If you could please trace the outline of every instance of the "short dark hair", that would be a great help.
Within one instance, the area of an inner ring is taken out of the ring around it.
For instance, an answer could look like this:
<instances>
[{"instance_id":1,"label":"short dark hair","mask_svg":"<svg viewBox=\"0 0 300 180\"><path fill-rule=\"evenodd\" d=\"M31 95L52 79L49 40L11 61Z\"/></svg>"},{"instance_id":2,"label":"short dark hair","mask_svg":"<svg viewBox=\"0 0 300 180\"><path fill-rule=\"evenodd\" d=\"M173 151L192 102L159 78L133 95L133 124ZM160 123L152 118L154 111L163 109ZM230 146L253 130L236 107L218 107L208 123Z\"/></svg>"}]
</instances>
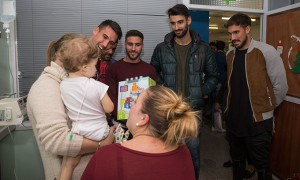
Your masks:
<instances>
[{"instance_id":1,"label":"short dark hair","mask_svg":"<svg viewBox=\"0 0 300 180\"><path fill-rule=\"evenodd\" d=\"M118 40L120 40L122 36L122 31L120 25L116 22L112 20L108 20L110 19L106 20L102 22L101 23L98 27L99 27L99 31L100 31L106 27L108 26L112 28L117 35L118 37L117 43L116 41L117 44Z\"/></svg>"},{"instance_id":2,"label":"short dark hair","mask_svg":"<svg viewBox=\"0 0 300 180\"><path fill-rule=\"evenodd\" d=\"M217 42L216 40L216 44L217 50L224 50L225 48L225 42L223 41L218 40Z\"/></svg>"},{"instance_id":3,"label":"short dark hair","mask_svg":"<svg viewBox=\"0 0 300 180\"><path fill-rule=\"evenodd\" d=\"M213 41L212 40L209 44L209 46L216 46L216 43Z\"/></svg>"},{"instance_id":4,"label":"short dark hair","mask_svg":"<svg viewBox=\"0 0 300 180\"><path fill-rule=\"evenodd\" d=\"M170 16L179 15L183 15L187 18L186 19L191 15L189 15L189 11L187 7L183 4L176 4L176 5L169 9L168 9L167 13L170 18Z\"/></svg>"},{"instance_id":5,"label":"short dark hair","mask_svg":"<svg viewBox=\"0 0 300 180\"><path fill-rule=\"evenodd\" d=\"M126 42L128 37L136 36L141 38L142 39L142 43L144 38L144 37L142 33L140 31L136 30L129 30L126 34L125 38L125 42Z\"/></svg>"},{"instance_id":6,"label":"short dark hair","mask_svg":"<svg viewBox=\"0 0 300 180\"><path fill-rule=\"evenodd\" d=\"M227 21L228 22L224 25L227 29L230 26L234 25L243 27L244 28L248 27L246 26L251 26L251 18L247 15L242 13L238 13L234 15Z\"/></svg>"}]
</instances>

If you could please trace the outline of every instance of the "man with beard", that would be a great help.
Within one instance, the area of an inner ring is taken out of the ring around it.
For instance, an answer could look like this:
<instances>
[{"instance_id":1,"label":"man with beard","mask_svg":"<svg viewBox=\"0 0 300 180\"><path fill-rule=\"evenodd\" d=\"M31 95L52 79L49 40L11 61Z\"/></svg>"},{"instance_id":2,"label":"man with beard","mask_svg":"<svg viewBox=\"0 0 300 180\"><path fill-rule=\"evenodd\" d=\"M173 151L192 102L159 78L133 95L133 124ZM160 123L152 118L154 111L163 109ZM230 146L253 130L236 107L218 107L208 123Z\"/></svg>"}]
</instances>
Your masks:
<instances>
[{"instance_id":1,"label":"man with beard","mask_svg":"<svg viewBox=\"0 0 300 180\"><path fill-rule=\"evenodd\" d=\"M274 47L264 43L253 40L250 36L251 22L250 17L242 13L238 13L231 17L225 25L228 29L228 33L234 47L228 52L226 57L228 73L228 88L227 107L224 113L228 114L228 119L226 124L231 156L233 163L233 180L242 180L244 176L246 162L246 155L248 155L257 171L259 180L272 180L272 174L270 168L270 153L273 125L273 111L284 99L288 88L285 71L282 60Z\"/></svg>"},{"instance_id":2,"label":"man with beard","mask_svg":"<svg viewBox=\"0 0 300 180\"><path fill-rule=\"evenodd\" d=\"M191 24L191 17L189 16L189 12L186 6L182 4L178 4L167 11L172 29L173 31L165 36L164 42L157 45L155 49L150 63L155 67L158 79L158 83L170 88L179 94L180 94L189 102L190 106L196 110L201 110L205 104L204 97L210 94L216 87L218 79L218 72L214 54L209 46L202 41L199 34L192 30L189 30L189 24ZM191 153L195 172L196 180L199 176L200 166L200 136L202 120L199 114L198 129L198 137L192 141L187 143L187 145Z\"/></svg>"},{"instance_id":3,"label":"man with beard","mask_svg":"<svg viewBox=\"0 0 300 180\"><path fill-rule=\"evenodd\" d=\"M121 38L122 36L122 32L121 28L117 22L110 20L105 20L98 26L94 28L93 33L89 40L99 48L100 52L106 49L108 49L112 48L113 45L116 45ZM110 37L114 37L114 40L110 40L113 39Z\"/></svg>"},{"instance_id":4,"label":"man with beard","mask_svg":"<svg viewBox=\"0 0 300 180\"><path fill-rule=\"evenodd\" d=\"M93 33L93 34L90 38L90 42L91 42L96 45L99 49L99 58L98 62L96 66L97 72L95 76L93 78L100 81L100 82L105 83L105 76L107 67L112 63L116 61L112 59L111 58L115 51L117 46L118 40L120 40L122 36L122 32L121 28L117 22L110 20L105 20L98 26L94 28ZM113 41L109 40L109 37L113 35L114 32L115 41ZM101 30L106 30L106 33L102 33L103 31ZM104 43L100 43L100 40L104 41Z\"/></svg>"},{"instance_id":5,"label":"man with beard","mask_svg":"<svg viewBox=\"0 0 300 180\"><path fill-rule=\"evenodd\" d=\"M107 72L106 79L106 83L109 87L108 94L114 104L114 110L112 114L114 119L113 122L114 124L121 123L124 129L126 126L126 120L117 121L116 116L117 118L118 96L118 83L132 77L137 77L141 76L145 77L149 76L151 78L156 81L157 79L155 70L153 66L141 60L140 56L144 47L143 41L144 37L140 31L136 30L131 30L126 33L124 46L126 51L126 57L119 60L108 67Z\"/></svg>"},{"instance_id":6,"label":"man with beard","mask_svg":"<svg viewBox=\"0 0 300 180\"><path fill-rule=\"evenodd\" d=\"M106 49L101 51L100 54L100 58L99 58L97 63L96 66L97 71L96 78L99 81L106 84L105 81L105 77L107 70L107 68L113 63L117 61L111 57L114 55L114 54L117 47L117 41L110 49Z\"/></svg>"}]
</instances>

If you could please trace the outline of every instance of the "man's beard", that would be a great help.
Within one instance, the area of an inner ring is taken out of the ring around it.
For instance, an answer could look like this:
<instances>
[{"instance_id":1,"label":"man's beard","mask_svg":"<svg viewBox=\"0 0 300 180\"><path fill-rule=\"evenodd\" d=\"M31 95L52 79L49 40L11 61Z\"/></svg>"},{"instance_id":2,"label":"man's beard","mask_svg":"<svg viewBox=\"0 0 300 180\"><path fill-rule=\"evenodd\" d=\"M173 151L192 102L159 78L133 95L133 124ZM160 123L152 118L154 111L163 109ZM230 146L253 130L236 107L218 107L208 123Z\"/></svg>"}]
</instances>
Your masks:
<instances>
[{"instance_id":1,"label":"man's beard","mask_svg":"<svg viewBox=\"0 0 300 180\"><path fill-rule=\"evenodd\" d=\"M245 39L239 46L235 47L238 49L242 49L246 44L248 39L247 35ZM232 43L234 46L234 42L238 41L237 40L233 40Z\"/></svg>"},{"instance_id":2,"label":"man's beard","mask_svg":"<svg viewBox=\"0 0 300 180\"><path fill-rule=\"evenodd\" d=\"M137 56L135 57L131 57L130 52L133 52L131 51L126 50L127 57L131 60L133 61L137 60L140 56L141 52L133 51L136 52Z\"/></svg>"},{"instance_id":3,"label":"man's beard","mask_svg":"<svg viewBox=\"0 0 300 180\"><path fill-rule=\"evenodd\" d=\"M182 38L187 34L188 30L187 26L188 28L188 23L186 27L186 28L181 31L183 32L179 35L178 36L175 32L176 37L178 38Z\"/></svg>"}]
</instances>

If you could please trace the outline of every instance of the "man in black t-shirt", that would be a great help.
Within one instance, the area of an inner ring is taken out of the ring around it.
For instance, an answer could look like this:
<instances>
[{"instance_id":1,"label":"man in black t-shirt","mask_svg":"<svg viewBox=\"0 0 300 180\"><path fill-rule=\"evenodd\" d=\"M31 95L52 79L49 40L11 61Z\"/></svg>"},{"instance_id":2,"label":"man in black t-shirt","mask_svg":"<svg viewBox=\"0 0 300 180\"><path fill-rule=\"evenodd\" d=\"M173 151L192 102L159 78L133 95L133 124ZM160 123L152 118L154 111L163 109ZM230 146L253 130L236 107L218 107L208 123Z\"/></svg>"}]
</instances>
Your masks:
<instances>
[{"instance_id":1,"label":"man in black t-shirt","mask_svg":"<svg viewBox=\"0 0 300 180\"><path fill-rule=\"evenodd\" d=\"M242 180L244 176L247 154L252 161L258 174L258 180L272 180L272 174L270 168L270 153L273 125L273 111L283 100L287 91L287 84L285 71L282 60L273 47L264 43L256 41L250 38L251 21L250 17L244 14L238 13L231 17L225 26L228 28L228 32L234 48L230 50L227 54L228 84L228 104L225 112L228 116L227 124L227 134L229 142L231 155L233 163L233 180Z\"/></svg>"}]
</instances>

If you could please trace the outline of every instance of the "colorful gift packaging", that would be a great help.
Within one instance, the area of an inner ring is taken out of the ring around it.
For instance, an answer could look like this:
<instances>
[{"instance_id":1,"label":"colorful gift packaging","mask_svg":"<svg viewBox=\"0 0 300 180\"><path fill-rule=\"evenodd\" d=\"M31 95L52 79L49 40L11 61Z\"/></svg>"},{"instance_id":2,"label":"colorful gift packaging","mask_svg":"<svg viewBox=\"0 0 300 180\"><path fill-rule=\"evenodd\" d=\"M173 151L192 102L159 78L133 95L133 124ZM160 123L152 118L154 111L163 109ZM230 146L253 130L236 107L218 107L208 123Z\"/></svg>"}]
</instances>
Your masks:
<instances>
[{"instance_id":1,"label":"colorful gift packaging","mask_svg":"<svg viewBox=\"0 0 300 180\"><path fill-rule=\"evenodd\" d=\"M120 144L127 141L127 140L129 136L129 130L128 130L125 132L123 128L122 129L121 124L118 124L118 125L114 133L115 141L115 143L120 143Z\"/></svg>"},{"instance_id":2,"label":"colorful gift packaging","mask_svg":"<svg viewBox=\"0 0 300 180\"><path fill-rule=\"evenodd\" d=\"M151 86L155 86L156 82L149 77L144 77L140 76L138 79L138 77L127 79L124 81L119 82L118 93L118 103L117 120L127 120L129 115L129 111L131 107L131 102L135 101L141 92Z\"/></svg>"}]
</instances>

